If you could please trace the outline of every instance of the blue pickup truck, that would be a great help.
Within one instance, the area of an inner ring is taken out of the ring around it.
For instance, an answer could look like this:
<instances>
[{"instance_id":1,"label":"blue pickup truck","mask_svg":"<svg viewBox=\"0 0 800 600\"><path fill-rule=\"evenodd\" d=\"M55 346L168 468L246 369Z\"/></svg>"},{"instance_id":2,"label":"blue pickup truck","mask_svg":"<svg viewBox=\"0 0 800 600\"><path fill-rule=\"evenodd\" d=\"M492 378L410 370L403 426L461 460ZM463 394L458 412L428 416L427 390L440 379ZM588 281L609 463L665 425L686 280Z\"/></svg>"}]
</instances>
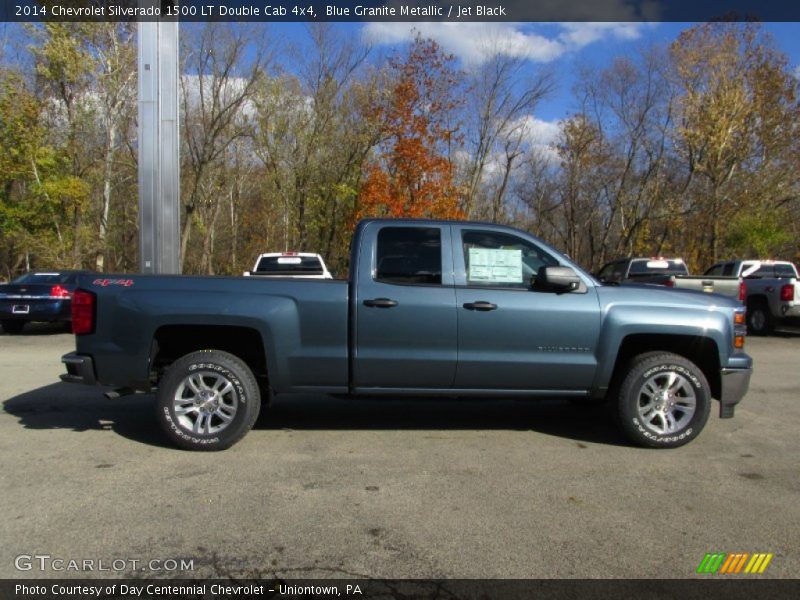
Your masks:
<instances>
[{"instance_id":1,"label":"blue pickup truck","mask_svg":"<svg viewBox=\"0 0 800 600\"><path fill-rule=\"evenodd\" d=\"M561 398L611 403L624 433L634 444L663 448L682 446L698 435L708 419L713 398L719 401L719 417L732 417L749 384L753 360L743 351L746 318L740 303L718 295L645 286L604 286L554 249L524 231L492 224L415 220L363 220L353 238L349 281L130 275L83 275L73 296L72 320L77 350L64 356L64 382L118 386L122 391L156 391L157 418L169 438L180 447L201 450L223 450L240 440L253 426L263 402L278 394L314 393L371 397L406 396Z\"/></svg>"}]
</instances>

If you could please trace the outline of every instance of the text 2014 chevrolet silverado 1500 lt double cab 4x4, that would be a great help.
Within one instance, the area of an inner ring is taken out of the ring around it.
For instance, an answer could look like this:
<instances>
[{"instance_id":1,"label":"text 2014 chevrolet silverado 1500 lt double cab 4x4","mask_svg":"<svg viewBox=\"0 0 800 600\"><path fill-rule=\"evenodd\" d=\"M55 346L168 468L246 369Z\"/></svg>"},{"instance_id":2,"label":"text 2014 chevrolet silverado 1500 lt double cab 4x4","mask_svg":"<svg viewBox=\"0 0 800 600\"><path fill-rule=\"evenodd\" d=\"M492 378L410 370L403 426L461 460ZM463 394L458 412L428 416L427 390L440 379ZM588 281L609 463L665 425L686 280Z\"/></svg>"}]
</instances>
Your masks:
<instances>
[{"instance_id":1,"label":"text 2014 chevrolet silverado 1500 lt double cab 4x4","mask_svg":"<svg viewBox=\"0 0 800 600\"><path fill-rule=\"evenodd\" d=\"M102 383L156 394L157 418L172 441L185 448L210 450L229 447L245 435L257 418L262 400L274 394L317 393L379 397L405 395L429 396L606 398L614 404L623 431L634 443L655 447L678 447L697 436L708 419L713 397L720 402L720 417L730 417L748 388L753 361L744 351L744 311L736 302L719 296L644 286L603 286L561 254L529 234L512 228L469 222L367 220L358 225L353 242L349 281L137 275L83 277L72 301L76 351L65 356L65 382Z\"/></svg>"}]
</instances>

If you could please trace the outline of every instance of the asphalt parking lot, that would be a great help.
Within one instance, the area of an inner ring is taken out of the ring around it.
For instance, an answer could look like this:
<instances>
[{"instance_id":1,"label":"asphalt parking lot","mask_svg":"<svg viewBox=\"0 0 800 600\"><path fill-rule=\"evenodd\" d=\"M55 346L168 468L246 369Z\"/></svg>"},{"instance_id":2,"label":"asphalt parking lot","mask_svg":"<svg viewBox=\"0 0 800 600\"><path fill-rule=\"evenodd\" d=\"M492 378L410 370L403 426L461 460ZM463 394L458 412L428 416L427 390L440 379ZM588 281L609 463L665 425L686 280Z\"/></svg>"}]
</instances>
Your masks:
<instances>
[{"instance_id":1,"label":"asphalt parking lot","mask_svg":"<svg viewBox=\"0 0 800 600\"><path fill-rule=\"evenodd\" d=\"M61 355L73 348L73 337L42 325L21 336L0 335L0 540L0 578L78 576L202 576L448 578L549 578L572 577L691 578L706 552L773 552L775 556L763 577L795 578L800 570L800 434L800 333L784 332L768 338L749 338L746 346L757 362L750 392L730 421L711 418L699 440L671 452L628 447L600 410L557 401L352 401L307 397L275 402L241 443L222 453L206 454L176 450L166 444L153 419L151 395L105 400L102 390L58 383ZM109 571L86 573L53 570L53 559L103 562ZM20 556L51 556L20 572ZM173 558L193 560L193 571L171 570ZM117 573L112 560L126 563Z\"/></svg>"}]
</instances>

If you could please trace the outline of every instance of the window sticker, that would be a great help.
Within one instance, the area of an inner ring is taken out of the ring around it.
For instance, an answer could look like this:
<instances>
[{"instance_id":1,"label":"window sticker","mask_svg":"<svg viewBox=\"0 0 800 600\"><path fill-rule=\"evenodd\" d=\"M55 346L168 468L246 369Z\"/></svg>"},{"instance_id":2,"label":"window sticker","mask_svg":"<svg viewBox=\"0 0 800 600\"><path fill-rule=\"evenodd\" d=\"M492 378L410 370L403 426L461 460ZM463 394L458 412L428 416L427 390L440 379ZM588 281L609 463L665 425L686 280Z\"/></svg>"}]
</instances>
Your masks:
<instances>
[{"instance_id":1,"label":"window sticker","mask_svg":"<svg viewBox=\"0 0 800 600\"><path fill-rule=\"evenodd\" d=\"M468 278L469 282L488 283L510 283L519 284L523 282L522 265L522 249L505 249L469 248L469 267Z\"/></svg>"}]
</instances>

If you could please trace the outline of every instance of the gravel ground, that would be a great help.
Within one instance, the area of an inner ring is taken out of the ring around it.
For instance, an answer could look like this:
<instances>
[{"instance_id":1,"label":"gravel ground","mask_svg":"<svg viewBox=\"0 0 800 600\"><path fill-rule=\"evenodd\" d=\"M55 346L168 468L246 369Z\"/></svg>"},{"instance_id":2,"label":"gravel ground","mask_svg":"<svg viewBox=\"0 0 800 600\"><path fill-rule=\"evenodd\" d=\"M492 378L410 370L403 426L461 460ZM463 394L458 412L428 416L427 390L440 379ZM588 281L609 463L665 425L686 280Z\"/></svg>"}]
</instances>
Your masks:
<instances>
[{"instance_id":1,"label":"gravel ground","mask_svg":"<svg viewBox=\"0 0 800 600\"><path fill-rule=\"evenodd\" d=\"M223 453L203 454L172 449L155 426L152 395L105 400L100 389L59 383L60 356L73 348L73 337L43 325L18 336L0 335L0 501L0 578L80 576L229 576L433 578L691 578L706 552L775 552L765 577L796 578L800 564L800 484L798 477L800 406L800 334L786 332L767 338L748 338L747 347L757 363L750 391L732 420L719 420L714 412L703 434L690 445L670 452L628 447L600 408L580 408L566 402L395 400L349 401L310 396L276 401L242 442ZM93 560L95 572L54 571L51 559ZM45 569L17 570L19 555L49 555ZM192 570L180 570L180 559L192 561ZM111 571L96 571L100 560Z\"/></svg>"}]
</instances>

